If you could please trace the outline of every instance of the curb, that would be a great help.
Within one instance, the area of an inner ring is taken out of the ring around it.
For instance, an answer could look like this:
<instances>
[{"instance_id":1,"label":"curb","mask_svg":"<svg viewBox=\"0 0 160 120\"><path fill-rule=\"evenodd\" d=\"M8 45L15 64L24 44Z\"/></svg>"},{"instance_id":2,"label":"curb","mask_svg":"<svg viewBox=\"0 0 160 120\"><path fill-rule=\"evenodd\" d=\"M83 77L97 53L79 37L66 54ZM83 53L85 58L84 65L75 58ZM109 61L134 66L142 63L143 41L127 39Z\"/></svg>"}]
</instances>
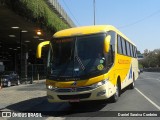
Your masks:
<instances>
[{"instance_id":1,"label":"curb","mask_svg":"<svg viewBox=\"0 0 160 120\"><path fill-rule=\"evenodd\" d=\"M42 83L46 81L46 79L41 79L43 80L35 80L32 82L37 84L38 83Z\"/></svg>"},{"instance_id":2,"label":"curb","mask_svg":"<svg viewBox=\"0 0 160 120\"><path fill-rule=\"evenodd\" d=\"M43 80L35 80L31 83L30 81L25 81L21 82L21 84L25 84L23 85L28 84L34 84L45 83L46 79L41 79Z\"/></svg>"}]
</instances>

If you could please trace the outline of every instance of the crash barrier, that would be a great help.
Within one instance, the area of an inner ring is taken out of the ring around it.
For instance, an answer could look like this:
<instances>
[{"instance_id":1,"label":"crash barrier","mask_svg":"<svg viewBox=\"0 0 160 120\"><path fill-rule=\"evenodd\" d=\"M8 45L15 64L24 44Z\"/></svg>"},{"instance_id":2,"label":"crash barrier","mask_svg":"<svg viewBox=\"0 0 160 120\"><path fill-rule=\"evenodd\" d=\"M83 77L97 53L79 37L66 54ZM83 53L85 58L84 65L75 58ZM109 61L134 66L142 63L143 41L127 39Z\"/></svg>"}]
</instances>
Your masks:
<instances>
[{"instance_id":1,"label":"crash barrier","mask_svg":"<svg viewBox=\"0 0 160 120\"><path fill-rule=\"evenodd\" d=\"M144 68L143 70L147 72L160 72L160 67L155 67L157 68Z\"/></svg>"}]
</instances>

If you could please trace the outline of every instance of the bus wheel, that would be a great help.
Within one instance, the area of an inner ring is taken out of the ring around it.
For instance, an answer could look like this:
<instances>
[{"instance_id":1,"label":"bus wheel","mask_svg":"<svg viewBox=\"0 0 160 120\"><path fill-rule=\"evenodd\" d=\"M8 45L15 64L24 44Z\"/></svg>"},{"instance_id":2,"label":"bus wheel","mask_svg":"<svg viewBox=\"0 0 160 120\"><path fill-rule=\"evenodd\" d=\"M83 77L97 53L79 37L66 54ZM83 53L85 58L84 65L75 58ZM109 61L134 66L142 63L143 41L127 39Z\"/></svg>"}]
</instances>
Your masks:
<instances>
[{"instance_id":1,"label":"bus wheel","mask_svg":"<svg viewBox=\"0 0 160 120\"><path fill-rule=\"evenodd\" d=\"M134 89L135 87L135 79L133 74L133 81L130 85L129 87L130 89Z\"/></svg>"},{"instance_id":2,"label":"bus wheel","mask_svg":"<svg viewBox=\"0 0 160 120\"><path fill-rule=\"evenodd\" d=\"M111 98L111 102L113 102L113 103L118 101L119 95L120 95L120 91L118 83L117 82L116 88L116 92Z\"/></svg>"}]
</instances>

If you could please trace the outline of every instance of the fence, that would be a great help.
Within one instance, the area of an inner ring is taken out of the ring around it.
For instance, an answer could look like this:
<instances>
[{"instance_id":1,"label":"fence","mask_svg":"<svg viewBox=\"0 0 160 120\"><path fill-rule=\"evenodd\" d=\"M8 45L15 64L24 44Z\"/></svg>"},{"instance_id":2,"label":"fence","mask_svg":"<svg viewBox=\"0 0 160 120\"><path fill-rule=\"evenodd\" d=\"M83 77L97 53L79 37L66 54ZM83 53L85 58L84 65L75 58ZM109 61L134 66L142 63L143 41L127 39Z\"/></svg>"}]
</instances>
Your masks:
<instances>
[{"instance_id":1,"label":"fence","mask_svg":"<svg viewBox=\"0 0 160 120\"><path fill-rule=\"evenodd\" d=\"M69 26L70 25L72 27L76 26L75 25L73 22L64 10L61 6L57 0L47 0L49 4L50 4L54 11L56 11L60 18L61 16L66 22L66 24L67 22Z\"/></svg>"},{"instance_id":2,"label":"fence","mask_svg":"<svg viewBox=\"0 0 160 120\"><path fill-rule=\"evenodd\" d=\"M20 82L23 83L24 82L26 82L29 83L27 82L31 83L35 80L47 79L46 78L46 65L42 64L30 64L32 65L28 65L27 68L27 78L21 78Z\"/></svg>"}]
</instances>

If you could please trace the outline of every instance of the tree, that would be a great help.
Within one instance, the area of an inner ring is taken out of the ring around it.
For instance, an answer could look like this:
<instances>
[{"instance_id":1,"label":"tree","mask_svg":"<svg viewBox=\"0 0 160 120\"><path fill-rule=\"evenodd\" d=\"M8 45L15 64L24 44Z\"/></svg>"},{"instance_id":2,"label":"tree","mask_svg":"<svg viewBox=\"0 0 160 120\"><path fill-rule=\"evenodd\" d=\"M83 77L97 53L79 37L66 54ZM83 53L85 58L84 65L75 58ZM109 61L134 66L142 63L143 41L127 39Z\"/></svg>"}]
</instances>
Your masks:
<instances>
[{"instance_id":1,"label":"tree","mask_svg":"<svg viewBox=\"0 0 160 120\"><path fill-rule=\"evenodd\" d=\"M144 52L144 56L147 56L149 54L149 50L147 49L145 49Z\"/></svg>"},{"instance_id":2,"label":"tree","mask_svg":"<svg viewBox=\"0 0 160 120\"><path fill-rule=\"evenodd\" d=\"M143 59L139 61L141 65L142 63L143 67L147 68L150 67L159 67L160 65L160 49L156 49L153 51L149 51L147 48L144 52L144 59Z\"/></svg>"}]
</instances>

